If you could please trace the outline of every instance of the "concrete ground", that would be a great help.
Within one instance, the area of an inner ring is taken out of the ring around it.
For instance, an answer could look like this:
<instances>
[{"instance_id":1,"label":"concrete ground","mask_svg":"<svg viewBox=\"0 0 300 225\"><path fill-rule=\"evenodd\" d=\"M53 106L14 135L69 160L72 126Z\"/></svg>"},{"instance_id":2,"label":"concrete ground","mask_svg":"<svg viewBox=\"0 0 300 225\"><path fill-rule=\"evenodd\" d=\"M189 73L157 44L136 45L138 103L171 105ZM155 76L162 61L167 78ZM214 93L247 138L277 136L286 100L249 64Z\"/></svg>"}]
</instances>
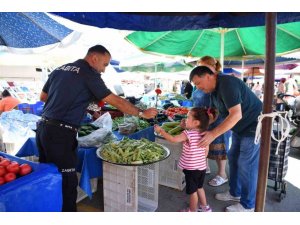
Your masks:
<instances>
[{"instance_id":1,"label":"concrete ground","mask_svg":"<svg viewBox=\"0 0 300 225\"><path fill-rule=\"evenodd\" d=\"M270 186L274 186L274 182L268 179L268 186L266 194L265 209L266 212L300 212L300 181L299 177L300 165L300 149L292 149L289 155L289 165L287 174L285 178L287 182L287 191L286 196L281 202L279 199L280 190L276 191ZM185 193L185 189L181 191L165 186L159 185L159 196L157 212L177 212L181 209L188 206L188 197ZM99 178L97 191L93 195L92 199L86 198L78 203L78 211L83 212L104 212L103 199L103 187L102 179ZM224 212L225 207L235 202L225 202L219 201L214 198L214 194L228 190L228 183L218 187L212 187L206 184L204 186L206 193L207 200L214 212ZM206 182L212 178L216 171L216 163L210 160L211 174L206 177Z\"/></svg>"}]
</instances>

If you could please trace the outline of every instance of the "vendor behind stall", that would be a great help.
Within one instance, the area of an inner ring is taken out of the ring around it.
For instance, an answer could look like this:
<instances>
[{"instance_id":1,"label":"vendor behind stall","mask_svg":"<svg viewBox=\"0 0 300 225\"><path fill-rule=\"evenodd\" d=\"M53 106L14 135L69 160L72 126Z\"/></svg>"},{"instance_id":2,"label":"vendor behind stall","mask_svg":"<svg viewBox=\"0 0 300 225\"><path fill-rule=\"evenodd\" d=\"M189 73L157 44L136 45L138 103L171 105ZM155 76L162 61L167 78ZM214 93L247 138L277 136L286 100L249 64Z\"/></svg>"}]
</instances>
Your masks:
<instances>
[{"instance_id":1,"label":"vendor behind stall","mask_svg":"<svg viewBox=\"0 0 300 225\"><path fill-rule=\"evenodd\" d=\"M77 154L76 151L78 143L76 138L78 128L85 114L89 102L102 100L114 106L121 111L128 114L142 117L147 119L155 117L157 113L156 109L150 108L143 111L120 97L112 93L106 86L101 77L101 75L109 64L111 56L108 50L104 47L100 45L96 45L88 50L87 54L84 59L80 59L74 62L62 66L54 70L49 76L40 96L41 100L45 102L45 106L42 115L42 119L39 123L36 133L36 139L39 150L39 161L43 163L54 163L58 168L62 175L62 188L63 198L62 211L77 211L76 205L78 180L77 179L76 169L77 162L76 158Z\"/></svg>"},{"instance_id":2,"label":"vendor behind stall","mask_svg":"<svg viewBox=\"0 0 300 225\"><path fill-rule=\"evenodd\" d=\"M4 90L2 93L2 99L0 101L0 114L2 114L2 112L11 111L13 109L17 109L18 104L22 103L16 98L12 97L8 90Z\"/></svg>"}]
</instances>

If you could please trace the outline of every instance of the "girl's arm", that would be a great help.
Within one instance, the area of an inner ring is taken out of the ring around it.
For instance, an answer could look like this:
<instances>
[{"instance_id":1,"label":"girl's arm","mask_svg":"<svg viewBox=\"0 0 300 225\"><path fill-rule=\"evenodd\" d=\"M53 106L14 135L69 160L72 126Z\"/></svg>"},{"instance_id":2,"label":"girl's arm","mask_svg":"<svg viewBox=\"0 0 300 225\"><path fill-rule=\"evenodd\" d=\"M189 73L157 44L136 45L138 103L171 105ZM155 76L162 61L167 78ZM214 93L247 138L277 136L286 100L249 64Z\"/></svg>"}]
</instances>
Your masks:
<instances>
[{"instance_id":1,"label":"girl's arm","mask_svg":"<svg viewBox=\"0 0 300 225\"><path fill-rule=\"evenodd\" d=\"M162 136L168 141L176 143L181 142L183 142L187 140L187 137L183 132L179 135L173 136L168 133L162 129L162 128L157 125L155 125L154 128L156 132L157 133Z\"/></svg>"}]
</instances>

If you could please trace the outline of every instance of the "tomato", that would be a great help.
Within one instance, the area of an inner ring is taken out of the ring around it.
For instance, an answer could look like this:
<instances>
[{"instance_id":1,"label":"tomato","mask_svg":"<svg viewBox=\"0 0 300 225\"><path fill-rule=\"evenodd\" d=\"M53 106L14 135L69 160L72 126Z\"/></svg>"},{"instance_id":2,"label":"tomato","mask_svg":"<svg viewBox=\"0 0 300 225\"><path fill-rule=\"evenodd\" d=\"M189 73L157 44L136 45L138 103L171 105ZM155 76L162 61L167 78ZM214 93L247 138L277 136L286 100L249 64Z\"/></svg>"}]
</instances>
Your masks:
<instances>
[{"instance_id":1,"label":"tomato","mask_svg":"<svg viewBox=\"0 0 300 225\"><path fill-rule=\"evenodd\" d=\"M5 179L2 177L0 177L0 185L4 184L5 183Z\"/></svg>"},{"instance_id":2,"label":"tomato","mask_svg":"<svg viewBox=\"0 0 300 225\"><path fill-rule=\"evenodd\" d=\"M4 166L5 167L10 164L10 160L8 159L4 159L0 162L0 166Z\"/></svg>"},{"instance_id":3,"label":"tomato","mask_svg":"<svg viewBox=\"0 0 300 225\"><path fill-rule=\"evenodd\" d=\"M15 164L19 166L19 163L16 161L11 161L10 165L11 164Z\"/></svg>"},{"instance_id":4,"label":"tomato","mask_svg":"<svg viewBox=\"0 0 300 225\"><path fill-rule=\"evenodd\" d=\"M6 175L6 170L4 166L0 166L0 177L4 176L5 173Z\"/></svg>"},{"instance_id":5,"label":"tomato","mask_svg":"<svg viewBox=\"0 0 300 225\"><path fill-rule=\"evenodd\" d=\"M9 172L15 173L16 174L20 171L19 164L17 163L13 163L9 164L7 167L6 165L6 170Z\"/></svg>"},{"instance_id":6,"label":"tomato","mask_svg":"<svg viewBox=\"0 0 300 225\"><path fill-rule=\"evenodd\" d=\"M7 183L8 182L12 181L16 179L16 175L13 173L7 173L6 175L5 173L4 179Z\"/></svg>"},{"instance_id":7,"label":"tomato","mask_svg":"<svg viewBox=\"0 0 300 225\"><path fill-rule=\"evenodd\" d=\"M21 164L19 168L20 168L19 174L22 176L23 176L30 173L32 170L31 166L25 163L23 164Z\"/></svg>"}]
</instances>

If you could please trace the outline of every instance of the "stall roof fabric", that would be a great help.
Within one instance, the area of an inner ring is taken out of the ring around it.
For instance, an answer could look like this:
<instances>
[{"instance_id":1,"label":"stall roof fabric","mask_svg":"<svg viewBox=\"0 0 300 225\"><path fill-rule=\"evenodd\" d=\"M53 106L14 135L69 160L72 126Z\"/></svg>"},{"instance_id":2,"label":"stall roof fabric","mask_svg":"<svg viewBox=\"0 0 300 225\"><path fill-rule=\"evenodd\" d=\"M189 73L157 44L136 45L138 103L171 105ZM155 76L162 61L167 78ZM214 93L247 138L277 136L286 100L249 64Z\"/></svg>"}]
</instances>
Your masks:
<instances>
[{"instance_id":1,"label":"stall roof fabric","mask_svg":"<svg viewBox=\"0 0 300 225\"><path fill-rule=\"evenodd\" d=\"M265 12L183 12L141 12L137 13L105 12L54 12L52 13L60 16L82 24L94 26L102 28L112 28L124 30L153 31L187 30L207 29L209 28L222 27L233 28L255 26L265 26ZM277 15L277 24L299 21L300 19L300 12L279 12Z\"/></svg>"}]
</instances>

